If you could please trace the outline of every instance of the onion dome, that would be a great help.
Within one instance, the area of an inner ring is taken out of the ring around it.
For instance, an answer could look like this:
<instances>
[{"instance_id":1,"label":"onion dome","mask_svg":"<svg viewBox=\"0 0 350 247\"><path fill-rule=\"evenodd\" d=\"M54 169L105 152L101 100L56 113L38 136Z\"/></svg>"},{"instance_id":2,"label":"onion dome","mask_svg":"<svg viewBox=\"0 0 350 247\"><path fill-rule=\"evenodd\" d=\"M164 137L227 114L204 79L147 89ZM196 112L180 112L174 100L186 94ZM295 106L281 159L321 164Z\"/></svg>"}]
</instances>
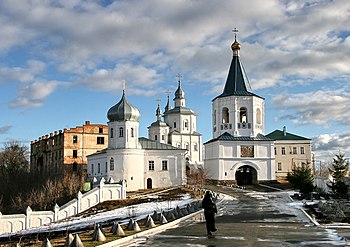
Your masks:
<instances>
[{"instance_id":1,"label":"onion dome","mask_svg":"<svg viewBox=\"0 0 350 247\"><path fill-rule=\"evenodd\" d=\"M234 42L231 46L232 50L235 51L240 50L240 44L241 43L237 42L236 38Z\"/></svg>"},{"instance_id":2,"label":"onion dome","mask_svg":"<svg viewBox=\"0 0 350 247\"><path fill-rule=\"evenodd\" d=\"M138 109L130 104L126 99L125 95L125 91L123 89L123 94L121 100L115 105L110 108L107 114L107 117L111 122L116 121L139 121L140 117L140 113Z\"/></svg>"},{"instance_id":3,"label":"onion dome","mask_svg":"<svg viewBox=\"0 0 350 247\"><path fill-rule=\"evenodd\" d=\"M178 87L175 93L175 99L180 99L184 98L184 92L181 87L181 83L179 79L178 83Z\"/></svg>"}]
</instances>

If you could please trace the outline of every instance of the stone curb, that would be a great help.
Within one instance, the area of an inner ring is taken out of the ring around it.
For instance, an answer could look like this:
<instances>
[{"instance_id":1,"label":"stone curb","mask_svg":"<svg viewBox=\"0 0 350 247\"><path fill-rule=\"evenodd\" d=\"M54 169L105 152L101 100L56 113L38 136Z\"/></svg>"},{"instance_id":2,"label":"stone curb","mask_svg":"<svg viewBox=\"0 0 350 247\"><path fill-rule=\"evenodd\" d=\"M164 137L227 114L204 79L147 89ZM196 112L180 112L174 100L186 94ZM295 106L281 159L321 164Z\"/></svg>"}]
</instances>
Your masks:
<instances>
[{"instance_id":1,"label":"stone curb","mask_svg":"<svg viewBox=\"0 0 350 247\"><path fill-rule=\"evenodd\" d=\"M203 209L202 209L198 211L180 218L170 222L163 225L158 226L154 228L149 229L123 238L106 243L96 246L97 247L107 247L120 246L129 242L145 236L152 235L159 233L177 225L183 221L185 221L201 213L203 213ZM225 196L224 194L220 194L224 196L216 203L219 204L224 200Z\"/></svg>"}]
</instances>

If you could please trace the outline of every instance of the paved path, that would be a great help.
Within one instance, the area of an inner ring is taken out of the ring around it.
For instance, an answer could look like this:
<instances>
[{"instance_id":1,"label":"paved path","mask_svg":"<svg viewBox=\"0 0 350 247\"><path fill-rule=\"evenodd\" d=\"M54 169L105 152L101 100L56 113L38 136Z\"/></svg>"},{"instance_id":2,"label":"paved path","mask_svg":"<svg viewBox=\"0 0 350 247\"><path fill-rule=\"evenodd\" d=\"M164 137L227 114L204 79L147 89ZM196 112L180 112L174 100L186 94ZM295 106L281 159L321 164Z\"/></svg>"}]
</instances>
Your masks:
<instances>
[{"instance_id":1,"label":"paved path","mask_svg":"<svg viewBox=\"0 0 350 247\"><path fill-rule=\"evenodd\" d=\"M170 229L144 239L139 239L138 242L129 243L129 246L238 246L242 246L246 247L253 246L265 247L284 246L312 246L316 247L331 246L350 246L346 240L347 234L350 238L350 229L344 230L326 229L313 226L306 216L298 209L292 203L285 192L273 192L265 193L261 192L245 191L229 188L215 188L228 195L218 206L219 211L216 220L216 226L218 230L215 234L215 238L207 239L203 213L190 220L182 223L178 227Z\"/></svg>"}]
</instances>

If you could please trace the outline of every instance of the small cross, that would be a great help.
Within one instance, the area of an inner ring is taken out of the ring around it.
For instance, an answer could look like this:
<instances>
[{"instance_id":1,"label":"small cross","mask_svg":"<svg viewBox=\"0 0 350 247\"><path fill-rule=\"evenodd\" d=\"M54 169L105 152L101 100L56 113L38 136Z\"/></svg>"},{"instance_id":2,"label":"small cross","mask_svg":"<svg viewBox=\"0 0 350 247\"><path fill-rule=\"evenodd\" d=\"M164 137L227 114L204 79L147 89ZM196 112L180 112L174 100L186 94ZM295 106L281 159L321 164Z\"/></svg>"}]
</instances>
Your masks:
<instances>
[{"instance_id":1,"label":"small cross","mask_svg":"<svg viewBox=\"0 0 350 247\"><path fill-rule=\"evenodd\" d=\"M181 73L179 73L175 76L178 78L178 82L180 82L183 76L182 77Z\"/></svg>"},{"instance_id":2,"label":"small cross","mask_svg":"<svg viewBox=\"0 0 350 247\"><path fill-rule=\"evenodd\" d=\"M168 98L171 93L172 92L168 90L164 92L168 95Z\"/></svg>"},{"instance_id":3,"label":"small cross","mask_svg":"<svg viewBox=\"0 0 350 247\"><path fill-rule=\"evenodd\" d=\"M156 100L159 106L161 101L161 100L158 96L158 99Z\"/></svg>"},{"instance_id":4,"label":"small cross","mask_svg":"<svg viewBox=\"0 0 350 247\"><path fill-rule=\"evenodd\" d=\"M126 85L126 81L124 79L122 82L122 87L123 91L125 91Z\"/></svg>"},{"instance_id":5,"label":"small cross","mask_svg":"<svg viewBox=\"0 0 350 247\"><path fill-rule=\"evenodd\" d=\"M233 32L235 36L235 40L236 40L236 36L238 32L239 32L237 28L235 28L231 31Z\"/></svg>"}]
</instances>

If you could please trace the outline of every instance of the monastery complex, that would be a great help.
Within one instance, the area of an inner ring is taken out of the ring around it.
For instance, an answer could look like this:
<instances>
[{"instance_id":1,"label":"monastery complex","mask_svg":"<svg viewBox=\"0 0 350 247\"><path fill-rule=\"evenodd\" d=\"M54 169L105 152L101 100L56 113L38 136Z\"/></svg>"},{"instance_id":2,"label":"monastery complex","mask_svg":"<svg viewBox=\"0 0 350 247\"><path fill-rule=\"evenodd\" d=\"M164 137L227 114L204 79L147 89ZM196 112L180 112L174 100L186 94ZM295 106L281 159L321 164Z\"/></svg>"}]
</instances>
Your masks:
<instances>
[{"instance_id":1,"label":"monastery complex","mask_svg":"<svg viewBox=\"0 0 350 247\"><path fill-rule=\"evenodd\" d=\"M265 135L265 99L253 92L240 59L240 44L235 40L231 47L233 55L223 92L212 100L211 126L212 138L203 144L202 136L197 129L197 117L195 112L186 106L185 94L179 77L177 89L172 103L169 98L163 112L159 103L156 112L156 120L148 126L148 137L139 137L140 112L128 99L124 89L120 100L107 111L108 124L91 124L87 121L82 126L45 135L31 143L31 169L44 173L81 172L86 175L90 181L103 178L111 183L125 181L128 191L174 186L186 184L187 174L197 169L206 169L211 179L216 183L241 185L273 180L284 179L289 171L299 166L311 166L312 162L311 151L311 139L288 133L285 126L282 130L277 130Z\"/></svg>"}]
</instances>

